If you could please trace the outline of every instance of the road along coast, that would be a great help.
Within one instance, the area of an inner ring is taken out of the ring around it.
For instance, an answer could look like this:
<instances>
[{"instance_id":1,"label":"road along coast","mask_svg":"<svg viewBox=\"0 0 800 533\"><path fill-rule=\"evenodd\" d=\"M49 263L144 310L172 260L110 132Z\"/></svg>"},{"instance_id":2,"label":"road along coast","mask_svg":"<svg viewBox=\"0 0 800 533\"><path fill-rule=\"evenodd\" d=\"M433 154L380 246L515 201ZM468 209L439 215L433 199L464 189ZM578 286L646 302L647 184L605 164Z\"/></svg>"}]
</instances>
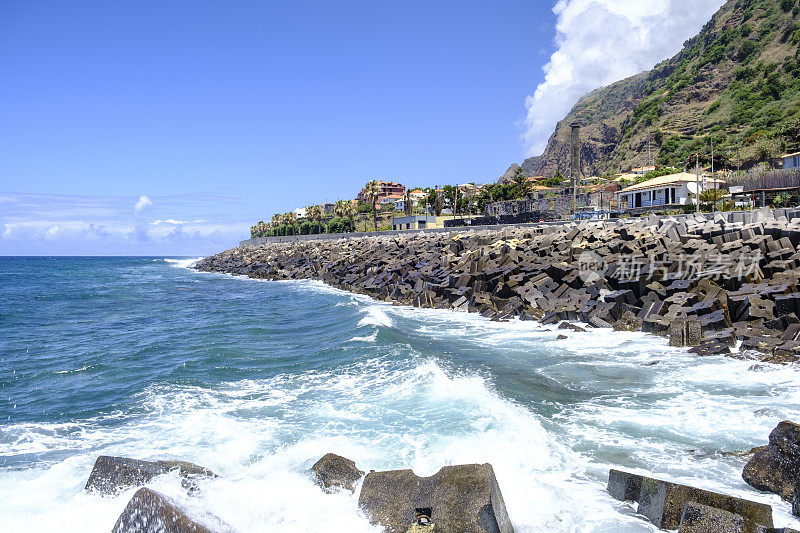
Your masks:
<instances>
[{"instance_id":1,"label":"road along coast","mask_svg":"<svg viewBox=\"0 0 800 533\"><path fill-rule=\"evenodd\" d=\"M672 345L686 346L699 355L721 354L752 357L775 363L797 362L800 357L800 251L800 209L758 211L639 218L485 230L460 228L448 233L413 233L240 246L203 259L194 267L201 271L234 274L269 280L318 279L332 286L402 305L475 312L496 321L519 317L565 328L602 327L668 336Z\"/></svg>"}]
</instances>

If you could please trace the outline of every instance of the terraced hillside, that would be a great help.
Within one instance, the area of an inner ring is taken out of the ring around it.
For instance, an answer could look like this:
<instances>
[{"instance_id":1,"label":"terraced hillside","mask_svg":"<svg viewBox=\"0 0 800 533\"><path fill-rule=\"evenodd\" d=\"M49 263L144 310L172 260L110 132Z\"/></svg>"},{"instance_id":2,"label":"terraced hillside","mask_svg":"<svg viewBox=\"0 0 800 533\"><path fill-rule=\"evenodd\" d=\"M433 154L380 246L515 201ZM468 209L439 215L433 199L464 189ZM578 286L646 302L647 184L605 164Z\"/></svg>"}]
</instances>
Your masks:
<instances>
[{"instance_id":1,"label":"terraced hillside","mask_svg":"<svg viewBox=\"0 0 800 533\"><path fill-rule=\"evenodd\" d=\"M558 169L567 174L569 167L569 125L576 120L583 122L582 171L584 175L601 175L655 162L663 165L684 166L694 153L700 153L701 164L709 164L713 140L717 168L727 165L733 168L751 165L757 161L772 158L800 146L800 0L730 0L715 14L698 35L685 43L681 52L651 70L594 91L580 100L556 128L543 155L524 161L523 167L529 175L554 175Z\"/></svg>"}]
</instances>

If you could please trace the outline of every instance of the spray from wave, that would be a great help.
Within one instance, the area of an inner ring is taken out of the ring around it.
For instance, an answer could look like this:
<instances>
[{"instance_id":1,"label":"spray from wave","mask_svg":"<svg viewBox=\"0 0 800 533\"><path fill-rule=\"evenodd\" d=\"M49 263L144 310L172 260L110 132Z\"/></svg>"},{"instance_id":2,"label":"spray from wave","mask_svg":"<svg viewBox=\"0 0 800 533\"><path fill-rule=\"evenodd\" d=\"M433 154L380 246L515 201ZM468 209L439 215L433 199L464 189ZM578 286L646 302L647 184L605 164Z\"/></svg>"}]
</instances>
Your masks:
<instances>
[{"instance_id":1,"label":"spray from wave","mask_svg":"<svg viewBox=\"0 0 800 533\"><path fill-rule=\"evenodd\" d=\"M197 258L183 259L179 259L165 258L163 261L170 264L176 268L189 268L193 266L198 262L204 258L202 257L195 257Z\"/></svg>"}]
</instances>

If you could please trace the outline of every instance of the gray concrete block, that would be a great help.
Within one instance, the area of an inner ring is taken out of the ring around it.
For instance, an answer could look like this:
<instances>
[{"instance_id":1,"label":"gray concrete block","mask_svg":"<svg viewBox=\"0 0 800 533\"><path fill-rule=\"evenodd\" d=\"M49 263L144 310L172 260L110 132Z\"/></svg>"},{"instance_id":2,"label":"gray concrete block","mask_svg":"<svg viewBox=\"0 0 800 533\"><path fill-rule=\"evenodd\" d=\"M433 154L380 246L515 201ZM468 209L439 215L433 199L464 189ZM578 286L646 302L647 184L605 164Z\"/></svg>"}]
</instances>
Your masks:
<instances>
[{"instance_id":1,"label":"gray concrete block","mask_svg":"<svg viewBox=\"0 0 800 533\"><path fill-rule=\"evenodd\" d=\"M372 523L381 525L389 532L405 532L415 523L418 509L427 510L436 532L446 533L471 532L514 533L492 466L488 464L474 465L446 466L430 477L418 477L410 470L400 470L379 472L371 471L364 479L358 503L369 517Z\"/></svg>"}]
</instances>

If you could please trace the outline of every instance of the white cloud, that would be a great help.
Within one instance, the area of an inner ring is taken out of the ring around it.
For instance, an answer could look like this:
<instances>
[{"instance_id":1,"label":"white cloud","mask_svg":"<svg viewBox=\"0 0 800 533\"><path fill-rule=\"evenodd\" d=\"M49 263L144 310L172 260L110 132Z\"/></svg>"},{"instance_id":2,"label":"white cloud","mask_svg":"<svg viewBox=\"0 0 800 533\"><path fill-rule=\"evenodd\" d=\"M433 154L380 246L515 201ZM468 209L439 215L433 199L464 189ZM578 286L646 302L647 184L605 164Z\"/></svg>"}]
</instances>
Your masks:
<instances>
[{"instance_id":1,"label":"white cloud","mask_svg":"<svg viewBox=\"0 0 800 533\"><path fill-rule=\"evenodd\" d=\"M725 1L723 0L559 0L552 9L557 16L555 51L544 68L545 80L526 101L527 109L525 143L528 155L541 155L558 121L564 118L578 99L595 89L649 69L659 62L672 56L680 50L684 41L695 35Z\"/></svg>"},{"instance_id":2,"label":"white cloud","mask_svg":"<svg viewBox=\"0 0 800 533\"><path fill-rule=\"evenodd\" d=\"M241 205L236 198L193 194L174 196L159 196L159 201L146 211L154 211L153 222L148 222L130 211L131 197L119 196L107 197L9 193L2 195L10 199L0 210L0 255L205 255L234 246L241 240L248 237L254 213L241 213ZM234 218L228 213L236 213Z\"/></svg>"},{"instance_id":3,"label":"white cloud","mask_svg":"<svg viewBox=\"0 0 800 533\"><path fill-rule=\"evenodd\" d=\"M197 219L190 221L179 220L173 219L167 219L163 220L156 220L150 223L151 225L155 225L157 226L163 224L179 225L186 224L196 224L206 222L202 219Z\"/></svg>"},{"instance_id":4,"label":"white cloud","mask_svg":"<svg viewBox=\"0 0 800 533\"><path fill-rule=\"evenodd\" d=\"M134 211L138 212L147 207L153 205L152 201L149 197L145 195L141 195L138 200L134 207Z\"/></svg>"}]
</instances>

